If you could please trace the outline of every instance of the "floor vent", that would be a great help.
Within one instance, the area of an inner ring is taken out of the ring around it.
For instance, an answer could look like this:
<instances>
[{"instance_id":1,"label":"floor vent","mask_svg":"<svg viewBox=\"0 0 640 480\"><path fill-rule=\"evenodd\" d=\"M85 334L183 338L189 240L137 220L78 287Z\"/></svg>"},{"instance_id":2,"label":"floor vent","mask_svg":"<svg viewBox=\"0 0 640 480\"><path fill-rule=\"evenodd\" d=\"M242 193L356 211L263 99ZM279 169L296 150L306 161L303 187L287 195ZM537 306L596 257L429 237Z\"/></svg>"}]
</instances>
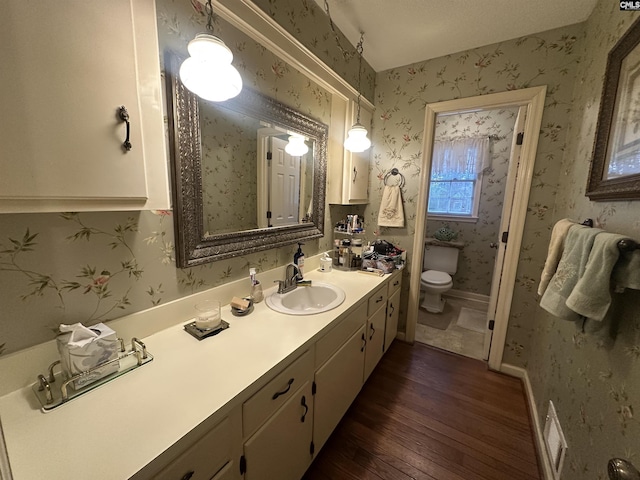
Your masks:
<instances>
[{"instance_id":1,"label":"floor vent","mask_svg":"<svg viewBox=\"0 0 640 480\"><path fill-rule=\"evenodd\" d=\"M559 422L553 402L549 400L549 405L544 428L544 439L546 448L551 465L555 480L559 480L567 450L567 444Z\"/></svg>"}]
</instances>

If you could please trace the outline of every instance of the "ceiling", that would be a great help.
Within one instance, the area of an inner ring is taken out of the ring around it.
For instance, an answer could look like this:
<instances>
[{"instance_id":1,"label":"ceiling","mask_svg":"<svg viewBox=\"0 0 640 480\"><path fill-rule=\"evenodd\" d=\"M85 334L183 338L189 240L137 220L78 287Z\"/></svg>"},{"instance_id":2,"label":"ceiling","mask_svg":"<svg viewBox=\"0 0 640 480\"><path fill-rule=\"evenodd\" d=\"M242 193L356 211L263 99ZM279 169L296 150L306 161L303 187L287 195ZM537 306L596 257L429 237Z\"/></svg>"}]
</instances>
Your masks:
<instances>
[{"instance_id":1,"label":"ceiling","mask_svg":"<svg viewBox=\"0 0 640 480\"><path fill-rule=\"evenodd\" d=\"M332 20L354 45L358 42L360 30L365 32L363 56L376 72L507 40L581 22L587 19L596 4L597 0L506 0L327 0ZM324 12L324 0L315 0Z\"/></svg>"}]
</instances>

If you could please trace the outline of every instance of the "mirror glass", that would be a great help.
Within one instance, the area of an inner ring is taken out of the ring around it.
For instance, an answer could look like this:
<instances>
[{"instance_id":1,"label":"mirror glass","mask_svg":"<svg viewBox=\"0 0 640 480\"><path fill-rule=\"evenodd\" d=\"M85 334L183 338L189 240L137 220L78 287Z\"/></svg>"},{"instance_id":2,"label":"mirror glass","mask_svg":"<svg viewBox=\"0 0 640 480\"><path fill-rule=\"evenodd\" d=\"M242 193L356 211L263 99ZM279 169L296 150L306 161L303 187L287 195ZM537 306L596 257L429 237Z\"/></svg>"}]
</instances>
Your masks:
<instances>
[{"instance_id":1,"label":"mirror glass","mask_svg":"<svg viewBox=\"0 0 640 480\"><path fill-rule=\"evenodd\" d=\"M176 234L176 259L179 266L186 267L281 246L323 236L326 171L327 126L277 101L245 87L239 96L224 102L209 102L198 98L183 86L177 75L181 59L169 51L164 59L167 89L167 104ZM297 137L298 151L289 148L290 137Z\"/></svg>"}]
</instances>

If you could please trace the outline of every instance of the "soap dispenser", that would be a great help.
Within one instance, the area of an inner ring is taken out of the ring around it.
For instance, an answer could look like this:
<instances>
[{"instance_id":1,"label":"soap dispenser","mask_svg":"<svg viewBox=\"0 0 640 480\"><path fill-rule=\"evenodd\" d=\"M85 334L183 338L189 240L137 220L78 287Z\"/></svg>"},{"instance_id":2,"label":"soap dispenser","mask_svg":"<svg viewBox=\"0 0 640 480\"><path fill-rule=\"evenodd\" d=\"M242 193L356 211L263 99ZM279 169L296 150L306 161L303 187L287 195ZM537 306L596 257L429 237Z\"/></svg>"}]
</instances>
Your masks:
<instances>
[{"instance_id":1,"label":"soap dispenser","mask_svg":"<svg viewBox=\"0 0 640 480\"><path fill-rule=\"evenodd\" d=\"M294 263L297 267L298 270L297 279L299 281L303 280L304 254L302 251L301 247L304 243L298 243L298 249L296 253L294 255Z\"/></svg>"}]
</instances>

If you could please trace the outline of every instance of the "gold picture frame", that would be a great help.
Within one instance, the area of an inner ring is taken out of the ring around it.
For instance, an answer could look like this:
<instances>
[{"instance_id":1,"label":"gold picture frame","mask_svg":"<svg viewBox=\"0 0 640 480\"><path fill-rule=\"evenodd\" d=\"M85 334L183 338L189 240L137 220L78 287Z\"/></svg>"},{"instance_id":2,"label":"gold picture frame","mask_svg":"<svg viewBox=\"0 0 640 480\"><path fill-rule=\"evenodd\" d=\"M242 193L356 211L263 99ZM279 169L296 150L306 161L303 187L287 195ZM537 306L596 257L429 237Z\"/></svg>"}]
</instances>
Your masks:
<instances>
[{"instance_id":1,"label":"gold picture frame","mask_svg":"<svg viewBox=\"0 0 640 480\"><path fill-rule=\"evenodd\" d=\"M637 19L609 53L598 120L592 161L585 195L595 201L640 199L640 19Z\"/></svg>"}]
</instances>

